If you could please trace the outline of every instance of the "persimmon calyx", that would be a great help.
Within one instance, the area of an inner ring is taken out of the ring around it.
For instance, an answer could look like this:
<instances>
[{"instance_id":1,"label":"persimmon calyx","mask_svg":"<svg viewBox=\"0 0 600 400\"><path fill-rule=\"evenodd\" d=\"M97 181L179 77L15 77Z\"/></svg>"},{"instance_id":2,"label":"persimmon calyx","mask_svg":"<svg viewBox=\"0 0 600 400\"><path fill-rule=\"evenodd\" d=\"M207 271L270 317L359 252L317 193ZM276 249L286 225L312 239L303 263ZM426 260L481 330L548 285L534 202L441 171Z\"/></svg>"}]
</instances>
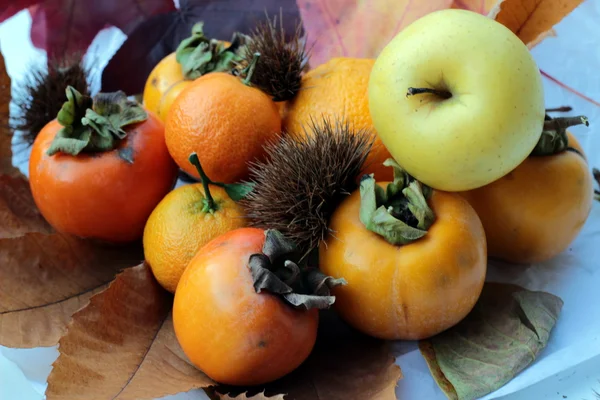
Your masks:
<instances>
[{"instance_id":1,"label":"persimmon calyx","mask_svg":"<svg viewBox=\"0 0 600 400\"><path fill-rule=\"evenodd\" d=\"M295 308L308 310L313 308L322 309L328 309L335 301L335 296L331 296L331 288L341 285L345 285L346 281L342 278L336 279L321 272L316 268L300 267L296 261L299 258L295 244L288 240L277 230L270 229L265 231L265 242L261 253L250 255L249 266L253 279L254 288L257 293L264 291L278 295L287 303Z\"/></svg>"},{"instance_id":2,"label":"persimmon calyx","mask_svg":"<svg viewBox=\"0 0 600 400\"><path fill-rule=\"evenodd\" d=\"M394 181L388 184L385 190L377 184L372 174L363 176L360 185L361 204L359 218L367 229L380 235L389 243L395 245L402 245L410 243L425 236L429 228L435 221L435 215L426 201L431 195L432 189L416 180L407 173L392 159L387 159L383 165L394 168Z\"/></svg>"},{"instance_id":3,"label":"persimmon calyx","mask_svg":"<svg viewBox=\"0 0 600 400\"><path fill-rule=\"evenodd\" d=\"M226 46L222 41L207 38L203 32L203 22L198 22L192 27L191 36L181 41L176 51L176 61L181 65L182 71L186 79L193 80L201 76L211 72L225 72L229 71L238 63L243 60L242 56L246 45L250 40L249 36L237 32L233 34L230 45Z\"/></svg>"},{"instance_id":4,"label":"persimmon calyx","mask_svg":"<svg viewBox=\"0 0 600 400\"><path fill-rule=\"evenodd\" d=\"M535 147L530 154L533 156L544 156L553 155L561 152L567 150L568 146L568 141L567 128L578 125L584 125L589 126L589 120L584 116L568 117L552 118L547 116L544 122L543 130L539 140Z\"/></svg>"},{"instance_id":5,"label":"persimmon calyx","mask_svg":"<svg viewBox=\"0 0 600 400\"><path fill-rule=\"evenodd\" d=\"M146 111L137 102L128 100L126 94L121 91L110 93L99 93L93 98L82 94L69 85L66 90L67 101L63 105L57 116L57 120L63 127L56 135L47 152L50 156L60 152L75 156L82 152L99 152L112 150L128 135L123 128L129 125L145 121L147 117Z\"/></svg>"},{"instance_id":6,"label":"persimmon calyx","mask_svg":"<svg viewBox=\"0 0 600 400\"><path fill-rule=\"evenodd\" d=\"M214 182L207 176L202 167L197 153L193 152L188 159L191 164L195 167L200 177L203 187L205 195L204 200L204 204L202 212L209 213L214 213L219 209L219 205L215 201L212 196L210 190L210 185L222 187L233 201L239 201L246 197L254 188L254 183L239 183L227 184L219 182Z\"/></svg>"}]
</instances>

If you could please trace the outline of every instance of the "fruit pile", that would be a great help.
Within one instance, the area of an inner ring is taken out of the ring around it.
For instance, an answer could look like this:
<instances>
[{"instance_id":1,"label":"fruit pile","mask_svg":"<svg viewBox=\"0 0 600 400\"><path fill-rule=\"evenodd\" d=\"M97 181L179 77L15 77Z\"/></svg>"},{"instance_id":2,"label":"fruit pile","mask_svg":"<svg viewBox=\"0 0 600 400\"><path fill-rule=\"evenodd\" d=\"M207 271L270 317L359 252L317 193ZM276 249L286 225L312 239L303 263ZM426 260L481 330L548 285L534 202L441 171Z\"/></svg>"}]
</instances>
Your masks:
<instances>
[{"instance_id":1,"label":"fruit pile","mask_svg":"<svg viewBox=\"0 0 600 400\"><path fill-rule=\"evenodd\" d=\"M375 59L336 58L309 70L299 29L291 39L270 20L248 35L236 32L229 43L205 37L200 22L174 53L162 60L149 75L140 105L121 92L99 94L92 98L70 87L58 117L42 129L33 146L29 169L32 195L44 218L58 231L114 244L143 240L144 255L158 283L174 295L173 322L178 341L191 362L217 382L230 385L259 385L281 378L301 365L315 347L320 310L332 307L349 325L370 336L391 340L422 340L454 327L471 312L483 290L488 256L517 264L548 260L565 250L581 230L593 201L592 178L582 148L566 128L587 122L585 117L553 118L545 108L541 75L527 47L507 27L471 11L445 10L428 14L401 31ZM179 170L196 182L174 188Z\"/></svg>"}]
</instances>

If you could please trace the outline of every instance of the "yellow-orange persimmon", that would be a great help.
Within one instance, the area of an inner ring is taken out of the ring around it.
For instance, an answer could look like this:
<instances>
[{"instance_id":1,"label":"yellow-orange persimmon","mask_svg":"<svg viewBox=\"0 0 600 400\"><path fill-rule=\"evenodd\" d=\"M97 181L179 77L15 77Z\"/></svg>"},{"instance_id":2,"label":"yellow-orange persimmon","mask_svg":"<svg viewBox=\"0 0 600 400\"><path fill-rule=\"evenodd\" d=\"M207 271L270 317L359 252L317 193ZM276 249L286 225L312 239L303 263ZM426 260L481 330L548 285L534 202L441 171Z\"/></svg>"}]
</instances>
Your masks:
<instances>
[{"instance_id":1,"label":"yellow-orange persimmon","mask_svg":"<svg viewBox=\"0 0 600 400\"><path fill-rule=\"evenodd\" d=\"M394 340L398 339L415 340L427 338L453 326L468 314L478 299L482 289L486 272L486 244L484 230L473 208L460 195L430 189L398 173L393 184L377 183L370 177L363 178L360 190L353 193L340 205L330 220L330 228L334 233L320 247L320 267L323 272L334 277L343 277L348 283L335 289L336 303L334 307L347 322L362 332L378 338ZM412 209L407 208L406 200Z\"/></svg>"},{"instance_id":2,"label":"yellow-orange persimmon","mask_svg":"<svg viewBox=\"0 0 600 400\"><path fill-rule=\"evenodd\" d=\"M546 261L566 250L581 230L591 210L593 198L593 180L582 148L573 135L565 131L566 125L586 122L579 117L566 119L560 118L546 122L544 132L539 144L530 156L514 170L500 179L483 187L462 193L477 212L483 224L487 238L489 256L515 263L530 263Z\"/></svg>"}]
</instances>

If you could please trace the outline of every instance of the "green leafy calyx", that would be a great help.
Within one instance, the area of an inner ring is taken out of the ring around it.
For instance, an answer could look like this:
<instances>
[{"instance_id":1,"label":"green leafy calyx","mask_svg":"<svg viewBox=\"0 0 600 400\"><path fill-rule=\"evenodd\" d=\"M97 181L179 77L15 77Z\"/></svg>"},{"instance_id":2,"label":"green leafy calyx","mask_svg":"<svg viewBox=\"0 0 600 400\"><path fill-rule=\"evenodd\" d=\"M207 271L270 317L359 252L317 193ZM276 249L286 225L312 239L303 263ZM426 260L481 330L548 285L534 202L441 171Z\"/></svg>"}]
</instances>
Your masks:
<instances>
[{"instance_id":1,"label":"green leafy calyx","mask_svg":"<svg viewBox=\"0 0 600 400\"><path fill-rule=\"evenodd\" d=\"M179 45L176 51L176 60L181 66L184 75L186 79L192 80L211 72L227 72L231 70L242 60L245 47L249 40L248 36L235 32L231 40L230 45L226 46L224 42L214 39L210 39L205 36L203 32L203 22L199 22L194 25L192 29L191 36L183 40Z\"/></svg>"},{"instance_id":2,"label":"green leafy calyx","mask_svg":"<svg viewBox=\"0 0 600 400\"><path fill-rule=\"evenodd\" d=\"M401 245L410 243L426 235L428 229L435 222L435 215L427 203L427 199L431 196L432 190L413 178L407 173L392 159L387 159L383 165L394 168L394 181L388 184L385 190L377 184L372 174L363 176L360 185L361 204L360 209L360 220L367 229L380 235L389 243L395 245Z\"/></svg>"},{"instance_id":3,"label":"green leafy calyx","mask_svg":"<svg viewBox=\"0 0 600 400\"><path fill-rule=\"evenodd\" d=\"M278 295L287 303L295 308L308 310L313 308L322 309L329 308L335 301L335 297L330 292L333 287L347 284L343 278L336 279L326 275L315 268L301 267L298 262L297 248L294 243L286 239L279 231L270 229L265 231L265 241L263 246L262 253L253 254L249 260L249 266L253 279L255 291L260 294L263 290Z\"/></svg>"},{"instance_id":4,"label":"green leafy calyx","mask_svg":"<svg viewBox=\"0 0 600 400\"><path fill-rule=\"evenodd\" d=\"M145 121L147 117L146 111L136 102L128 100L124 92L120 91L112 93L100 93L93 98L82 94L70 86L66 90L67 101L63 105L57 116L57 120L63 127L56 135L47 152L48 155L53 155L59 152L75 156L82 152L99 152L113 150L127 134L124 128L129 125Z\"/></svg>"}]
</instances>

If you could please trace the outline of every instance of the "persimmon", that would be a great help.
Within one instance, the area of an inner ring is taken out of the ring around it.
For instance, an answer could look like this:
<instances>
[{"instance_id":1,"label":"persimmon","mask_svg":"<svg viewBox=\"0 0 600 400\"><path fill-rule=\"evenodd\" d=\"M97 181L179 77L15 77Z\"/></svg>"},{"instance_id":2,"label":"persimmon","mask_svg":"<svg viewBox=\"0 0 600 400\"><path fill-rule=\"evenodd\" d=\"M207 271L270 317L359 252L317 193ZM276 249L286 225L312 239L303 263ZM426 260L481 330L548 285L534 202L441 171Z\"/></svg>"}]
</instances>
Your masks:
<instances>
[{"instance_id":1,"label":"persimmon","mask_svg":"<svg viewBox=\"0 0 600 400\"><path fill-rule=\"evenodd\" d=\"M192 363L217 382L233 385L257 385L275 380L294 370L308 357L315 343L318 323L318 308L328 308L335 299L329 295L329 288L344 282L325 276L316 269L301 268L293 261L296 248L277 231L254 228L239 228L217 237L201 248L185 270L176 289L173 310L173 323L176 336L184 352Z\"/></svg>"},{"instance_id":2,"label":"persimmon","mask_svg":"<svg viewBox=\"0 0 600 400\"><path fill-rule=\"evenodd\" d=\"M173 102L183 89L199 77L212 72L225 72L231 70L240 59L247 37L238 33L234 34L231 42L207 38L203 32L203 23L199 22L192 27L191 36L181 42L175 52L171 53L161 60L152 70L146 81L143 93L143 105L149 110L155 112L164 123L167 114Z\"/></svg>"},{"instance_id":3,"label":"persimmon","mask_svg":"<svg viewBox=\"0 0 600 400\"><path fill-rule=\"evenodd\" d=\"M480 296L486 273L486 242L483 227L475 211L460 195L431 189L410 177L392 160L386 160L385 165L394 167L394 182L376 182L372 175L364 175L359 190L351 194L336 210L330 220L331 235L321 244L319 266L324 273L333 277L344 277L348 284L334 289L336 300L335 308L343 319L360 331L375 337L394 340L399 339L415 340L427 338L453 326L469 313Z\"/></svg>"},{"instance_id":4,"label":"persimmon","mask_svg":"<svg viewBox=\"0 0 600 400\"><path fill-rule=\"evenodd\" d=\"M198 153L206 174L216 181L230 183L246 180L249 176L249 163L264 158L264 145L276 139L281 132L281 119L278 107L264 92L252 86L251 81L252 72L258 58L257 54L245 79L222 72L216 72L200 77L180 93L175 100L167 117L165 128L166 142L170 153L180 168L193 177L199 178L197 171L188 162L188 155L193 152Z\"/></svg>"},{"instance_id":5,"label":"persimmon","mask_svg":"<svg viewBox=\"0 0 600 400\"><path fill-rule=\"evenodd\" d=\"M489 256L513 263L530 263L541 262L552 258L567 249L582 228L591 210L593 199L593 180L582 148L573 135L565 130L568 126L588 123L584 117L546 119L541 139L531 155L514 170L500 179L480 188L461 193L474 208L480 217L486 232Z\"/></svg>"},{"instance_id":6,"label":"persimmon","mask_svg":"<svg viewBox=\"0 0 600 400\"><path fill-rule=\"evenodd\" d=\"M47 124L41 131L33 144L29 164L29 181L35 203L44 217L56 230L81 237L97 239L110 242L129 242L140 238L147 218L158 203L171 189L176 181L177 167L169 155L165 142L163 125L159 119L136 103L128 100L123 92L101 93L92 99L69 87L67 91L67 99L56 119Z\"/></svg>"}]
</instances>

